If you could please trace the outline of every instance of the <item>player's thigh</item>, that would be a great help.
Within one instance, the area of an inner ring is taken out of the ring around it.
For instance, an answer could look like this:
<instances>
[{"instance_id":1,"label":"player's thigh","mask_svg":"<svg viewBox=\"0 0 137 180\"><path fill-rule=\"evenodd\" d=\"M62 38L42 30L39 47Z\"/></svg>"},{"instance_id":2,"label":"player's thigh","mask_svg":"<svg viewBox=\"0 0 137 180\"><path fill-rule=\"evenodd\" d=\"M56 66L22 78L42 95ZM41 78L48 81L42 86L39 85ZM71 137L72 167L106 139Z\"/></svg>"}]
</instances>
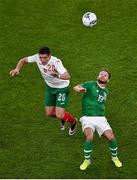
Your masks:
<instances>
[{"instance_id":1,"label":"player's thigh","mask_svg":"<svg viewBox=\"0 0 137 180\"><path fill-rule=\"evenodd\" d=\"M67 86L66 88L62 88L58 89L56 96L56 107L65 108L66 108L68 103L69 97L69 89Z\"/></svg>"},{"instance_id":2,"label":"player's thigh","mask_svg":"<svg viewBox=\"0 0 137 180\"><path fill-rule=\"evenodd\" d=\"M85 133L86 140L91 141L93 140L94 131L93 130L91 127L88 127L84 129L84 135Z\"/></svg>"},{"instance_id":3,"label":"player's thigh","mask_svg":"<svg viewBox=\"0 0 137 180\"><path fill-rule=\"evenodd\" d=\"M55 117L56 115L55 110L55 106L46 106L45 109L45 111L48 117L49 116Z\"/></svg>"},{"instance_id":4,"label":"player's thigh","mask_svg":"<svg viewBox=\"0 0 137 180\"><path fill-rule=\"evenodd\" d=\"M56 113L56 117L60 119L64 119L65 108L60 107L56 107L55 110Z\"/></svg>"},{"instance_id":5,"label":"player's thigh","mask_svg":"<svg viewBox=\"0 0 137 180\"><path fill-rule=\"evenodd\" d=\"M85 129L89 128L92 129L93 133L95 131L95 127L94 122L92 119L92 117L82 116L84 117L81 117L79 121L81 122L83 132L85 132Z\"/></svg>"},{"instance_id":6,"label":"player's thigh","mask_svg":"<svg viewBox=\"0 0 137 180\"><path fill-rule=\"evenodd\" d=\"M104 132L108 130L111 131L112 131L112 130L108 122L107 123L107 119L104 117L96 117L95 124L96 122L96 130L101 138L101 136L102 136Z\"/></svg>"},{"instance_id":7,"label":"player's thigh","mask_svg":"<svg viewBox=\"0 0 137 180\"><path fill-rule=\"evenodd\" d=\"M104 131L103 135L106 139L111 140L115 140L116 139L113 133L112 129L107 129L109 130Z\"/></svg>"}]
</instances>

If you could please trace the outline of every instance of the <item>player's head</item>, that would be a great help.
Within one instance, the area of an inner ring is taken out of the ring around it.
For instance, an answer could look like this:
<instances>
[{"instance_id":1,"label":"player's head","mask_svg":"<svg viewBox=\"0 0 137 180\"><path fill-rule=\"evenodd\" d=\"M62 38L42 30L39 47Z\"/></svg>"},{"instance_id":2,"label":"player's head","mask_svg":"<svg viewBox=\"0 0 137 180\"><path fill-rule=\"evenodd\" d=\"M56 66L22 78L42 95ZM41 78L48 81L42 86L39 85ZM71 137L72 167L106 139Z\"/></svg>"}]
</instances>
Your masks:
<instances>
[{"instance_id":1,"label":"player's head","mask_svg":"<svg viewBox=\"0 0 137 180\"><path fill-rule=\"evenodd\" d=\"M43 47L39 49L39 57L41 62L43 63L47 63L49 60L51 56L51 54L50 49L47 47Z\"/></svg>"},{"instance_id":2,"label":"player's head","mask_svg":"<svg viewBox=\"0 0 137 180\"><path fill-rule=\"evenodd\" d=\"M100 71L98 76L97 79L99 83L103 84L107 84L109 82L111 74L109 74L111 73L107 70L104 69Z\"/></svg>"}]
</instances>

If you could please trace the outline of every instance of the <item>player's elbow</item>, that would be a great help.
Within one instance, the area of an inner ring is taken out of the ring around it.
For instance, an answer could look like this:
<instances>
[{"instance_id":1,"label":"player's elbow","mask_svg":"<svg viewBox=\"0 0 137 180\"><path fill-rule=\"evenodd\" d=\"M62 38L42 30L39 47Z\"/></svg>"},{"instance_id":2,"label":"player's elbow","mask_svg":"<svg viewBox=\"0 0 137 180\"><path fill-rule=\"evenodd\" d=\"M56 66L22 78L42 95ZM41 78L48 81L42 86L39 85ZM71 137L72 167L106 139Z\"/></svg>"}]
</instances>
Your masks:
<instances>
[{"instance_id":1,"label":"player's elbow","mask_svg":"<svg viewBox=\"0 0 137 180\"><path fill-rule=\"evenodd\" d=\"M70 76L68 72L64 73L64 74L66 78L66 80L70 80Z\"/></svg>"},{"instance_id":2,"label":"player's elbow","mask_svg":"<svg viewBox=\"0 0 137 180\"><path fill-rule=\"evenodd\" d=\"M67 80L70 80L70 75L68 73L67 78Z\"/></svg>"},{"instance_id":3,"label":"player's elbow","mask_svg":"<svg viewBox=\"0 0 137 180\"><path fill-rule=\"evenodd\" d=\"M70 76L68 72L65 72L65 73L61 75L61 79L68 80L70 80Z\"/></svg>"},{"instance_id":4,"label":"player's elbow","mask_svg":"<svg viewBox=\"0 0 137 180\"><path fill-rule=\"evenodd\" d=\"M23 64L29 63L28 62L27 58L24 58L20 60L22 63Z\"/></svg>"}]
</instances>

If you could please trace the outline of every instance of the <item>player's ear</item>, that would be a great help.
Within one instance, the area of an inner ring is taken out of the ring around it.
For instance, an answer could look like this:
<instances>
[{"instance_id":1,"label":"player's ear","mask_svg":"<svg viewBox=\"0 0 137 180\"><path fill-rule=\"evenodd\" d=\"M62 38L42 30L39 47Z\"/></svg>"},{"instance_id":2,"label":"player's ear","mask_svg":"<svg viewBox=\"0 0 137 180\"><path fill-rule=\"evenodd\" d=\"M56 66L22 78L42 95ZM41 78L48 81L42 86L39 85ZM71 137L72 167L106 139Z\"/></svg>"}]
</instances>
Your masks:
<instances>
[{"instance_id":1,"label":"player's ear","mask_svg":"<svg viewBox=\"0 0 137 180\"><path fill-rule=\"evenodd\" d=\"M109 83L110 79L109 80L108 78L107 83Z\"/></svg>"}]
</instances>

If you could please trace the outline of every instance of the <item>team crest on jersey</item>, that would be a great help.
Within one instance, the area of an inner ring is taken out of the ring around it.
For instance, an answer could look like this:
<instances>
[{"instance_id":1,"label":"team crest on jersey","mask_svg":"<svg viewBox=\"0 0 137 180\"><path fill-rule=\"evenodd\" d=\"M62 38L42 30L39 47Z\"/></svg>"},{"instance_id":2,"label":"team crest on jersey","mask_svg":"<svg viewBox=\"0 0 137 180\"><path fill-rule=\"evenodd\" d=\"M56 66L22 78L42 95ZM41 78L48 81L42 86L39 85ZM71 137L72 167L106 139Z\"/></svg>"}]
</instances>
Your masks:
<instances>
[{"instance_id":1,"label":"team crest on jersey","mask_svg":"<svg viewBox=\"0 0 137 180\"><path fill-rule=\"evenodd\" d=\"M99 93L98 100L100 102L106 101L107 95L104 91L103 95L100 95Z\"/></svg>"}]
</instances>

